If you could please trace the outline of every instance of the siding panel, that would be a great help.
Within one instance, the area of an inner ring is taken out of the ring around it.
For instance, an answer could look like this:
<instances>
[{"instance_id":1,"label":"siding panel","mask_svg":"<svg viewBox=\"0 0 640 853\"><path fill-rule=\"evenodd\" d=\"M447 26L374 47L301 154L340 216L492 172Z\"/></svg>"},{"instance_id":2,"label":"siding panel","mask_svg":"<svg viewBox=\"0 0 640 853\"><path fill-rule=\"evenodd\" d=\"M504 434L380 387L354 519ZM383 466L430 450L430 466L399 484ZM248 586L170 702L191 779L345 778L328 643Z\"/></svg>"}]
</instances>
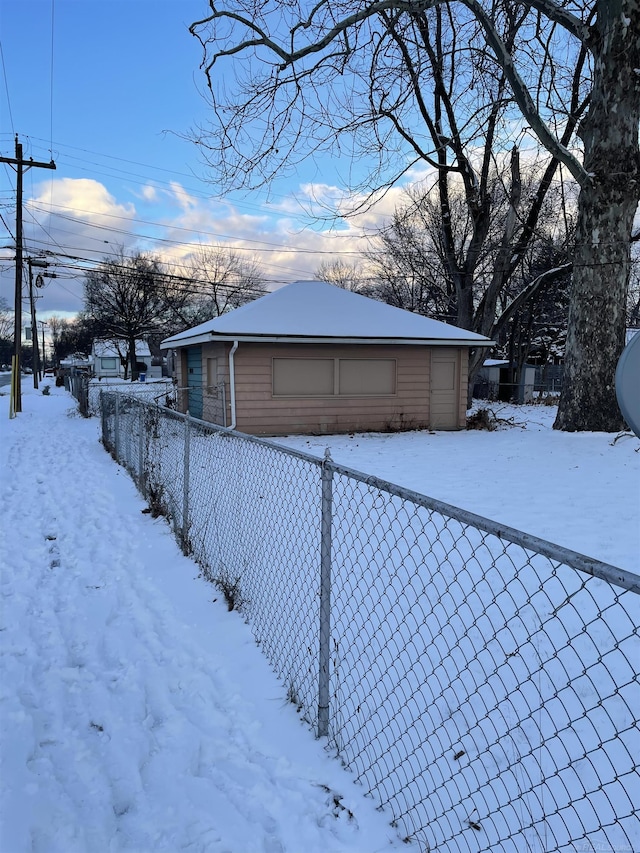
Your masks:
<instances>
[{"instance_id":1,"label":"siding panel","mask_svg":"<svg viewBox=\"0 0 640 853\"><path fill-rule=\"evenodd\" d=\"M291 433L317 434L362 431L382 431L433 427L434 416L437 423L448 417L450 428L464 427L466 416L467 351L456 347L436 348L417 346L262 344L241 342L235 354L235 376L237 428L248 433L260 435L285 435ZM350 397L328 395L324 397L274 397L272 386L272 358L396 359L396 393L388 396L361 395ZM431 371L431 353L455 355L459 368L457 387L450 401L432 400ZM228 359L231 343L203 344L201 359L218 358L218 377L225 382L227 406L227 424L231 421Z\"/></svg>"}]
</instances>

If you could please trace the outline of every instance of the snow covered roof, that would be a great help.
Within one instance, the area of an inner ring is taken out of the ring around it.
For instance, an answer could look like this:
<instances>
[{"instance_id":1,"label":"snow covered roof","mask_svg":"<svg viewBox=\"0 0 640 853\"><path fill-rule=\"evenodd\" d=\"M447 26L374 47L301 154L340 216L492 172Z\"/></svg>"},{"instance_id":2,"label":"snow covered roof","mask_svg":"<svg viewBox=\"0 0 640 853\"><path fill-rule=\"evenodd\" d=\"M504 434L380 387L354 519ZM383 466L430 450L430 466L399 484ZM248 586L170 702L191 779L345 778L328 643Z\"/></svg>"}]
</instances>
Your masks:
<instances>
[{"instance_id":1,"label":"snow covered roof","mask_svg":"<svg viewBox=\"0 0 640 853\"><path fill-rule=\"evenodd\" d=\"M164 349L219 340L300 342L407 343L471 346L486 346L492 343L488 338L363 296L322 281L299 281L285 286L241 307L164 340L160 347Z\"/></svg>"},{"instance_id":2,"label":"snow covered roof","mask_svg":"<svg viewBox=\"0 0 640 853\"><path fill-rule=\"evenodd\" d=\"M122 352L126 352L128 344L124 339L117 342L108 340L97 340L93 342L92 353L95 357L107 357L118 356L118 345ZM136 355L143 356L150 356L150 351L148 344L140 340L136 340Z\"/></svg>"},{"instance_id":3,"label":"snow covered roof","mask_svg":"<svg viewBox=\"0 0 640 853\"><path fill-rule=\"evenodd\" d=\"M88 367L90 364L89 358L80 354L75 354L60 360L60 367Z\"/></svg>"}]
</instances>

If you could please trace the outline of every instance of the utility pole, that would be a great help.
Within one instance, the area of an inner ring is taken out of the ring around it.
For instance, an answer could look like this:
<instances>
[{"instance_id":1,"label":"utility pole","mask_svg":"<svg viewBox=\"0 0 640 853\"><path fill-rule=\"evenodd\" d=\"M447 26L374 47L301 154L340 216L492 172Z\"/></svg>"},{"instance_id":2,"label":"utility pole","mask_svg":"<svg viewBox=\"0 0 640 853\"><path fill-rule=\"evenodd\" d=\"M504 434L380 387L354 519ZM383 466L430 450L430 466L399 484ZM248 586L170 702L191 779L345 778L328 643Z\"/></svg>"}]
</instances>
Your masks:
<instances>
[{"instance_id":1,"label":"utility pole","mask_svg":"<svg viewBox=\"0 0 640 853\"><path fill-rule=\"evenodd\" d=\"M38 381L40 365L40 361L38 349L38 343L36 319L36 313L35 298L33 289L34 285L33 276L33 268L47 269L48 265L46 261L28 257L27 261L29 272L29 293L32 333L33 359L33 375L34 389L38 390ZM36 287L43 287L43 282L42 275L38 274L36 280Z\"/></svg>"},{"instance_id":2,"label":"utility pole","mask_svg":"<svg viewBox=\"0 0 640 853\"><path fill-rule=\"evenodd\" d=\"M34 159L24 160L22 144L18 141L18 137L16 133L15 142L15 158L8 158L0 157L0 162L7 163L15 168L17 177L16 186L16 260L14 310L14 347L15 355L14 366L16 382L11 384L14 390L13 411L17 413L22 411L21 406L20 356L21 352L22 310L23 241L22 234L22 216L23 172L33 167L57 169L53 160L48 163L34 161Z\"/></svg>"},{"instance_id":3,"label":"utility pole","mask_svg":"<svg viewBox=\"0 0 640 853\"><path fill-rule=\"evenodd\" d=\"M41 324L42 340L42 379L44 379L44 374L46 370L46 361L45 338L45 329L48 325L46 322L40 320L36 321Z\"/></svg>"}]
</instances>

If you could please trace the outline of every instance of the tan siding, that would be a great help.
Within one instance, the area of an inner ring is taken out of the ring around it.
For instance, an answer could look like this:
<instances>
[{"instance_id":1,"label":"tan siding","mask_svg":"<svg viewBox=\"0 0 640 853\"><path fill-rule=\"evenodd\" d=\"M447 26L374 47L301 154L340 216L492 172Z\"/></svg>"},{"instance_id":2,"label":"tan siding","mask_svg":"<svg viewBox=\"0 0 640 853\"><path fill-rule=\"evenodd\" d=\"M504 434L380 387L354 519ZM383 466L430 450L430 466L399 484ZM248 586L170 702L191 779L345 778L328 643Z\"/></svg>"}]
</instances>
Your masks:
<instances>
[{"instance_id":1,"label":"tan siding","mask_svg":"<svg viewBox=\"0 0 640 853\"><path fill-rule=\"evenodd\" d=\"M238 420L238 429L257 434L324 433L425 427L428 423L428 361L426 349L421 347L346 346L241 344L236 354L236 381ZM274 398L272 394L271 359L276 358L296 358L393 358L397 360L397 386L395 395L385 396Z\"/></svg>"},{"instance_id":2,"label":"tan siding","mask_svg":"<svg viewBox=\"0 0 640 853\"><path fill-rule=\"evenodd\" d=\"M291 433L329 433L427 428L431 426L433 415L438 419L447 413L437 403L432 412L430 405L431 391L430 382L431 352L441 349L417 346L301 345L240 343L235 355L235 373L237 428L248 433L263 435L279 435ZM272 392L272 358L342 358L397 359L396 394L388 396L274 398ZM466 392L468 369L468 352L463 348L447 347L448 352L458 352L460 369L457 399L458 411L449 413L452 428L464 427L466 419ZM225 381L228 424L231 420L228 358L232 344L203 344L203 370L208 358L218 358L218 378ZM178 358L178 384L182 382L182 359ZM207 397L205 388L205 418L207 409Z\"/></svg>"},{"instance_id":3,"label":"tan siding","mask_svg":"<svg viewBox=\"0 0 640 853\"><path fill-rule=\"evenodd\" d=\"M461 370L460 393L459 419L458 424L460 429L466 428L467 408L468 383L469 369L469 350L465 348L460 349L461 357Z\"/></svg>"},{"instance_id":4,"label":"tan siding","mask_svg":"<svg viewBox=\"0 0 640 853\"><path fill-rule=\"evenodd\" d=\"M431 359L430 418L430 426L434 429L457 429L465 425L466 407L466 366L468 362L468 353L464 348L444 347L431 349ZM464 399L464 410L460 410Z\"/></svg>"}]
</instances>

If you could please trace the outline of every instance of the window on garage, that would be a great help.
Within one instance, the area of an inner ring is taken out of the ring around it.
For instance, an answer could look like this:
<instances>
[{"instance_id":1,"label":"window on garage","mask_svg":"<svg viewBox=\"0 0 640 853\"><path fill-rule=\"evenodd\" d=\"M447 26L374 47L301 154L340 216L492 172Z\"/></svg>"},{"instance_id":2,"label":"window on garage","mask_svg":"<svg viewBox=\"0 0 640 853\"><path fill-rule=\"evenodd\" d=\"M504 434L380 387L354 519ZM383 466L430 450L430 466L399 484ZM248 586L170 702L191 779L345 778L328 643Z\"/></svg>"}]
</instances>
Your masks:
<instances>
[{"instance_id":1,"label":"window on garage","mask_svg":"<svg viewBox=\"0 0 640 853\"><path fill-rule=\"evenodd\" d=\"M273 396L321 396L334 395L334 359L313 359L273 358Z\"/></svg>"},{"instance_id":2,"label":"window on garage","mask_svg":"<svg viewBox=\"0 0 640 853\"><path fill-rule=\"evenodd\" d=\"M355 359L321 358L313 359L273 358L273 396L301 397L326 396L390 396L396 394L396 359Z\"/></svg>"},{"instance_id":3,"label":"window on garage","mask_svg":"<svg viewBox=\"0 0 640 853\"><path fill-rule=\"evenodd\" d=\"M396 363L394 359L339 359L339 388L338 393L342 396L383 396L394 395L396 391Z\"/></svg>"},{"instance_id":4,"label":"window on garage","mask_svg":"<svg viewBox=\"0 0 640 853\"><path fill-rule=\"evenodd\" d=\"M101 357L101 369L116 369L116 357Z\"/></svg>"}]
</instances>

